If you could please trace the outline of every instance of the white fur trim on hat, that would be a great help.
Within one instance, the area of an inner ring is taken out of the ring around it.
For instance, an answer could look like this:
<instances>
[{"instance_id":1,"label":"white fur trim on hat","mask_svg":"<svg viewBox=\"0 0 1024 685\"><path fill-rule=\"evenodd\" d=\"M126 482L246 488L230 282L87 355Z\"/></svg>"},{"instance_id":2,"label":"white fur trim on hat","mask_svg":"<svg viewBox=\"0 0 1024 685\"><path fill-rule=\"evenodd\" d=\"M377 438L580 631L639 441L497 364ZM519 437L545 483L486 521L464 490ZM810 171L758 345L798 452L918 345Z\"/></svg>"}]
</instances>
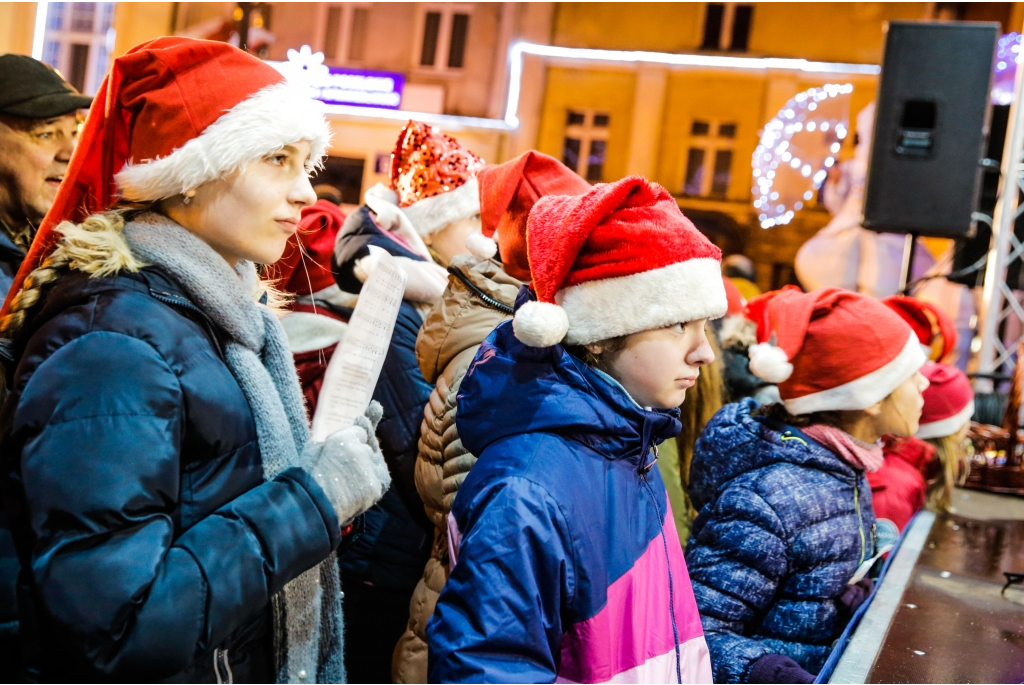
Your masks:
<instances>
[{"instance_id":1,"label":"white fur trim on hat","mask_svg":"<svg viewBox=\"0 0 1024 685\"><path fill-rule=\"evenodd\" d=\"M472 178L454 190L420 200L402 209L420 235L425 236L433 233L456 221L480 214L480 208L478 184L476 178Z\"/></svg>"},{"instance_id":2,"label":"white fur trim on hat","mask_svg":"<svg viewBox=\"0 0 1024 685\"><path fill-rule=\"evenodd\" d=\"M298 353L321 349L325 348L340 342L344 337L348 324L331 317L307 312L292 312L282 318L281 322L286 334L290 352Z\"/></svg>"},{"instance_id":3,"label":"white fur trim on hat","mask_svg":"<svg viewBox=\"0 0 1024 685\"><path fill-rule=\"evenodd\" d=\"M289 144L304 140L312 142L308 171L319 164L329 145L331 132L323 113L323 104L308 97L308 91L302 87L283 82L264 88L230 109L200 134L165 157L154 160L136 160L125 165L114 177L122 198L133 201L150 201L168 198L195 188L207 182L221 178Z\"/></svg>"},{"instance_id":4,"label":"white fur trim on hat","mask_svg":"<svg viewBox=\"0 0 1024 685\"><path fill-rule=\"evenodd\" d=\"M556 302L565 310L568 320L567 344L582 345L643 331L704 318L719 318L727 312L727 302L718 259L695 258L664 267L620 277L591 281L563 289L556 294Z\"/></svg>"},{"instance_id":5,"label":"white fur trim on hat","mask_svg":"<svg viewBox=\"0 0 1024 685\"><path fill-rule=\"evenodd\" d=\"M900 353L883 366L859 378L836 387L784 401L785 408L791 415L801 415L821 411L862 410L872 406L886 397L921 368L927 359L921 349L917 336L912 332Z\"/></svg>"},{"instance_id":6,"label":"white fur trim on hat","mask_svg":"<svg viewBox=\"0 0 1024 685\"><path fill-rule=\"evenodd\" d=\"M772 384L782 383L790 377L793 371L793 366L789 361L785 352L780 348L770 343L759 343L750 346L748 350L750 371L756 376Z\"/></svg>"},{"instance_id":7,"label":"white fur trim on hat","mask_svg":"<svg viewBox=\"0 0 1024 685\"><path fill-rule=\"evenodd\" d=\"M968 403L961 411L954 415L934 422L920 425L915 437L922 439L931 439L940 438L952 435L956 433L971 420L974 414L975 408L974 400L972 398Z\"/></svg>"},{"instance_id":8,"label":"white fur trim on hat","mask_svg":"<svg viewBox=\"0 0 1024 685\"><path fill-rule=\"evenodd\" d=\"M513 319L513 328L516 338L528 346L541 348L555 345L562 341L568 328L568 320L565 310L560 306L543 302L532 301L524 304L517 310Z\"/></svg>"},{"instance_id":9,"label":"white fur trim on hat","mask_svg":"<svg viewBox=\"0 0 1024 685\"><path fill-rule=\"evenodd\" d=\"M465 245L472 255L482 260L487 260L493 258L497 252L497 244L493 239L488 238L478 231L474 231L468 235L465 241Z\"/></svg>"}]
</instances>

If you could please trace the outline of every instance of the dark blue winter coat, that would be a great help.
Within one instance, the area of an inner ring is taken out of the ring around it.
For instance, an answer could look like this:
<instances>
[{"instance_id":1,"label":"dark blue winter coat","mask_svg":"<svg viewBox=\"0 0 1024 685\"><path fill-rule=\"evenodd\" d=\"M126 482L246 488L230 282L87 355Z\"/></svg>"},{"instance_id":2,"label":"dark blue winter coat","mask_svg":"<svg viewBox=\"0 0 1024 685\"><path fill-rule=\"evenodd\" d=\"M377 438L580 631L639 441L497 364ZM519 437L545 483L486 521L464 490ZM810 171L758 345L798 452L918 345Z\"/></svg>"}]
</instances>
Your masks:
<instances>
[{"instance_id":1,"label":"dark blue winter coat","mask_svg":"<svg viewBox=\"0 0 1024 685\"><path fill-rule=\"evenodd\" d=\"M42 309L33 319L13 379L14 415L0 445L5 500L22 566L19 587L21 630L37 678L69 682L133 680L215 681L214 660L228 661L237 681L272 682L270 600L287 582L326 558L339 542L339 521L322 490L303 469L291 468L265 483L253 415L241 389L224 360L221 333L162 271L150 266L137 274L91 279L76 271L64 276L50 289Z\"/></svg>"},{"instance_id":2,"label":"dark blue winter coat","mask_svg":"<svg viewBox=\"0 0 1024 685\"><path fill-rule=\"evenodd\" d=\"M364 530L358 539L340 555L339 565L344 576L390 590L411 593L420 578L430 552L434 529L427 516L415 486L414 475L423 411L433 387L423 378L415 353L415 344L423 319L411 303L402 302L391 341L373 397L381 404L384 412L377 433L383 455L393 479L392 486L379 502L364 514ZM369 254L369 245L377 246L396 256L422 261L419 256L388 235L375 224L364 205L348 217L337 238L332 267L338 287L347 292L358 293L362 285L353 270L356 261Z\"/></svg>"},{"instance_id":3,"label":"dark blue winter coat","mask_svg":"<svg viewBox=\"0 0 1024 685\"><path fill-rule=\"evenodd\" d=\"M835 601L861 564L873 556L875 521L866 476L798 430L749 414L758 405L751 399L724 406L706 426L695 447L690 474L690 498L698 512L685 554L711 654L716 682L746 682L752 663L769 652L789 656L811 673L818 673L843 625Z\"/></svg>"},{"instance_id":4,"label":"dark blue winter coat","mask_svg":"<svg viewBox=\"0 0 1024 685\"><path fill-rule=\"evenodd\" d=\"M531 349L515 338L511 321L503 322L484 340L460 386L456 424L465 448L480 456L454 498L450 517L463 537L451 573L427 627L430 682L633 682L711 682L710 663L665 488L654 462L654 445L679 433L678 410L643 410L616 381L574 357L561 346Z\"/></svg>"}]
</instances>

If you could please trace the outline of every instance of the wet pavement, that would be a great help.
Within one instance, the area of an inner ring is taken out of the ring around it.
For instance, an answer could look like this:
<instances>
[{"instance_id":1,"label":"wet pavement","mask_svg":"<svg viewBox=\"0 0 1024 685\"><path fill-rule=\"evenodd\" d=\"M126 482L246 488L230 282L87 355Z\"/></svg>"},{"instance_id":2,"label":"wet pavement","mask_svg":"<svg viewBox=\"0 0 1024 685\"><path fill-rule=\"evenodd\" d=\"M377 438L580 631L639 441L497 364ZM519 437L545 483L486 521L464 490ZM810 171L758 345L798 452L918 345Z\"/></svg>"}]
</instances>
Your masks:
<instances>
[{"instance_id":1,"label":"wet pavement","mask_svg":"<svg viewBox=\"0 0 1024 685\"><path fill-rule=\"evenodd\" d=\"M976 492L957 491L957 513L938 516L932 526L866 683L1024 683L1024 586L1014 585L1001 594L1006 579L1003 572L1024 573L1024 499Z\"/></svg>"}]
</instances>

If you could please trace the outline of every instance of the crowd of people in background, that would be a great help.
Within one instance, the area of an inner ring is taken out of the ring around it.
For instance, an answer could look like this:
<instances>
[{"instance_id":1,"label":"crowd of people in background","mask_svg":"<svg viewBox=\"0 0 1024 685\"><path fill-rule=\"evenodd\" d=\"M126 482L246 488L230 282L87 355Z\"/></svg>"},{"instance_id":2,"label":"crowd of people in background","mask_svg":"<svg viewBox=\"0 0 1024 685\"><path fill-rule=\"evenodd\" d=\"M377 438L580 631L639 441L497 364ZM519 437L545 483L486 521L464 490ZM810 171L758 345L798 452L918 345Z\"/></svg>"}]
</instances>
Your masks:
<instances>
[{"instance_id":1,"label":"crowd of people in background","mask_svg":"<svg viewBox=\"0 0 1024 685\"><path fill-rule=\"evenodd\" d=\"M0 665L5 680L232 682L814 682L839 636L872 593L885 557L920 509L946 510L967 466L963 440L975 407L969 380L948 361L956 349L956 327L935 307L901 295L881 300L841 288L760 290L749 258L722 254L681 212L671 193L640 176L592 186L553 157L534 151L491 165L435 126L410 120L398 134L387 182L367 190L362 206L342 208L339 190L309 180L330 145L329 125L313 101L265 63L225 43L161 37L118 57L93 106L50 68L28 57L0 56L0 286L8 293L0 318L4 395L0 418ZM308 433L329 362L345 336L362 287L386 253L407 273L407 284L373 400L355 425L316 443Z\"/></svg>"}]
</instances>

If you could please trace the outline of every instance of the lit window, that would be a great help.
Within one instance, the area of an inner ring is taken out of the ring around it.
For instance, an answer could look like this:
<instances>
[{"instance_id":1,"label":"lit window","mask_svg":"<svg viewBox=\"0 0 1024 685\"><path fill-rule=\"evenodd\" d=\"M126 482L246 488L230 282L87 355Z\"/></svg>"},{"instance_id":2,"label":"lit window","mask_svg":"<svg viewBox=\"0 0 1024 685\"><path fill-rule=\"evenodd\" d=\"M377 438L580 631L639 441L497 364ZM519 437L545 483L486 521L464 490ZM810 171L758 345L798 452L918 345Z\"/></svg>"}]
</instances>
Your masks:
<instances>
[{"instance_id":1,"label":"lit window","mask_svg":"<svg viewBox=\"0 0 1024 685\"><path fill-rule=\"evenodd\" d=\"M46 8L46 29L41 57L44 62L54 67L77 89L86 94L95 94L107 72L110 52L113 48L114 34L112 24L115 2L50 2Z\"/></svg>"},{"instance_id":2,"label":"lit window","mask_svg":"<svg viewBox=\"0 0 1024 685\"><path fill-rule=\"evenodd\" d=\"M471 18L469 5L447 5L430 5L425 8L422 15L422 30L418 53L417 65L422 69L441 70L449 69L456 70L465 67Z\"/></svg>"},{"instance_id":3,"label":"lit window","mask_svg":"<svg viewBox=\"0 0 1024 685\"><path fill-rule=\"evenodd\" d=\"M611 118L607 113L582 109L567 111L562 159L564 164L578 173L591 183L602 182L607 150L608 130Z\"/></svg>"},{"instance_id":4,"label":"lit window","mask_svg":"<svg viewBox=\"0 0 1024 685\"><path fill-rule=\"evenodd\" d=\"M733 122L716 122L705 120L694 120L691 124L691 138L686 157L686 166L682 191L683 195L723 198L727 196L730 182L734 140L737 133L737 125Z\"/></svg>"},{"instance_id":5,"label":"lit window","mask_svg":"<svg viewBox=\"0 0 1024 685\"><path fill-rule=\"evenodd\" d=\"M753 6L748 4L726 3L707 3L706 7L703 38L700 48L712 50L726 50L743 52L748 49L749 38L752 22Z\"/></svg>"}]
</instances>

